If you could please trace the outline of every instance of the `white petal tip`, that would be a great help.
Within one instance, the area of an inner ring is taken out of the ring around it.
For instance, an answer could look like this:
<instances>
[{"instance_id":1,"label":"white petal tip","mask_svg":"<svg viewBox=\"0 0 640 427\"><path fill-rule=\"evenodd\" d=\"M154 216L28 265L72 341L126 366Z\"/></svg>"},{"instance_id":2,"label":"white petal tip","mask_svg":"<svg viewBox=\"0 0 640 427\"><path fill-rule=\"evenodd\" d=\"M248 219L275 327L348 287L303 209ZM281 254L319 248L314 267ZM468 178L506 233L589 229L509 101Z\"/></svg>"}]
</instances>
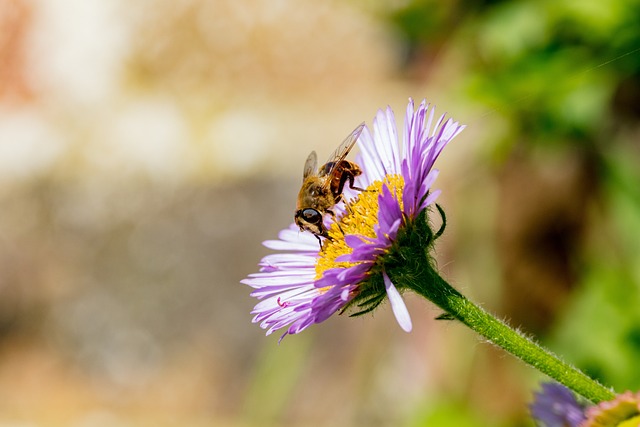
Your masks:
<instances>
[{"instance_id":1,"label":"white petal tip","mask_svg":"<svg viewBox=\"0 0 640 427\"><path fill-rule=\"evenodd\" d=\"M407 308L400 294L389 278L386 273L383 272L383 276L386 290L393 312L400 327L406 332L411 332L412 328L412 322Z\"/></svg>"}]
</instances>

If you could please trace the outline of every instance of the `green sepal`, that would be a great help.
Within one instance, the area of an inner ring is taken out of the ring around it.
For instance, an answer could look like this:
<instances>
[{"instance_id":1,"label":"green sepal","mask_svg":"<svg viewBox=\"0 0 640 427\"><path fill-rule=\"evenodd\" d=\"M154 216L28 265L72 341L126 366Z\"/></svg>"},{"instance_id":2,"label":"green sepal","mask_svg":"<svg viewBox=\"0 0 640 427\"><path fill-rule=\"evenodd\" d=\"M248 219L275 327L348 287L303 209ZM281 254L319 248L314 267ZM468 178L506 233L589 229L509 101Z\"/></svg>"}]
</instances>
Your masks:
<instances>
[{"instance_id":1,"label":"green sepal","mask_svg":"<svg viewBox=\"0 0 640 427\"><path fill-rule=\"evenodd\" d=\"M449 313L443 313L436 317L435 316L435 320L443 320L450 321L455 320L455 317Z\"/></svg>"}]
</instances>

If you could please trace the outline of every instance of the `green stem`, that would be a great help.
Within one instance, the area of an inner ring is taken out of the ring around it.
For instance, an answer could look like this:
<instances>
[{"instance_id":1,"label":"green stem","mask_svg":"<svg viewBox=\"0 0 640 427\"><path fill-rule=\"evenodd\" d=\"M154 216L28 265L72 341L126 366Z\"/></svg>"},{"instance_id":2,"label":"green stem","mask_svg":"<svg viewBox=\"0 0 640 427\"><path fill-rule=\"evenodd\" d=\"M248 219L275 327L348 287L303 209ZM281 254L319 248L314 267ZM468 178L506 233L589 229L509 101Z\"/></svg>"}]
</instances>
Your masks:
<instances>
[{"instance_id":1,"label":"green stem","mask_svg":"<svg viewBox=\"0 0 640 427\"><path fill-rule=\"evenodd\" d=\"M473 303L466 298L439 276L431 266L422 269L417 276L413 275L413 280L407 280L406 276L397 278L411 283L397 283L411 289L430 300L454 318L466 325L483 337L574 391L595 403L603 401L612 400L615 396L614 392L595 381L576 368L561 360L555 355Z\"/></svg>"}]
</instances>

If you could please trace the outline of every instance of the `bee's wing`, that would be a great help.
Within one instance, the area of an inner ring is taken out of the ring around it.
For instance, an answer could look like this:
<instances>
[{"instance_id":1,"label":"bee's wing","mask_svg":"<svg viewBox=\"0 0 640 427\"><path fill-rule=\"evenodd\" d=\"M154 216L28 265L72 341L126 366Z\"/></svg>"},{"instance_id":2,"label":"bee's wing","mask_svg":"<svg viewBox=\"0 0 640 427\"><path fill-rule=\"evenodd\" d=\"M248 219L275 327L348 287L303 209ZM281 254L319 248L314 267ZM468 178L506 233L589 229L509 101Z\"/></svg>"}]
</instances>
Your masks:
<instances>
[{"instance_id":1,"label":"bee's wing","mask_svg":"<svg viewBox=\"0 0 640 427\"><path fill-rule=\"evenodd\" d=\"M365 123L363 122L353 130L349 136L344 140L332 154L322 168L321 175L330 175L333 170L337 164L347 156L357 141L361 133L365 126Z\"/></svg>"},{"instance_id":2,"label":"bee's wing","mask_svg":"<svg viewBox=\"0 0 640 427\"><path fill-rule=\"evenodd\" d=\"M303 179L307 178L307 177L316 173L317 167L317 156L315 151L312 151L309 155L305 163L303 173Z\"/></svg>"}]
</instances>

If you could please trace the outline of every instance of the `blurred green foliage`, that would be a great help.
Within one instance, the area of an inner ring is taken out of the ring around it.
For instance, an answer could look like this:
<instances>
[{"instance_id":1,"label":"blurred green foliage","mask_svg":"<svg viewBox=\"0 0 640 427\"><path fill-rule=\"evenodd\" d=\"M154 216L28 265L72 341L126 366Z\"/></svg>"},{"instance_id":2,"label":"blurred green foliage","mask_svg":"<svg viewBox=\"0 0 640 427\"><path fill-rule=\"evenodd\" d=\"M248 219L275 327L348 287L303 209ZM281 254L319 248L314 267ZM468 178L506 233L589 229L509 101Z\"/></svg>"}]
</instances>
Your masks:
<instances>
[{"instance_id":1,"label":"blurred green foliage","mask_svg":"<svg viewBox=\"0 0 640 427\"><path fill-rule=\"evenodd\" d=\"M615 176L609 176L606 185L606 204L610 222L602 224L588 257L582 285L555 332L551 343L559 352L619 392L640 389L640 278L640 188L629 184L639 182L637 166L629 163L629 157L610 160L617 166Z\"/></svg>"},{"instance_id":2,"label":"blurred green foliage","mask_svg":"<svg viewBox=\"0 0 640 427\"><path fill-rule=\"evenodd\" d=\"M592 201L596 213L590 218L581 254L577 254L579 274L577 290L569 307L557 325L551 347L616 389L640 389L640 291L640 199L638 162L640 153L637 138L626 129L638 127L640 92L640 3L625 0L576 2L568 0L506 2L490 7L470 24L477 32L477 41L468 54L475 54L469 71L470 95L498 109L513 128L495 143L500 158L506 158L516 146L536 147L551 151L563 147L585 155L594 166Z\"/></svg>"},{"instance_id":3,"label":"blurred green foliage","mask_svg":"<svg viewBox=\"0 0 640 427\"><path fill-rule=\"evenodd\" d=\"M640 76L640 3L623 0L610 2L538 1L505 2L487 10L470 24L477 36L468 54L472 56L469 78L469 87L472 97L497 108L513 127L512 133L502 141L502 149L510 150L514 135L526 136L527 143L552 145L573 144L588 144L610 136L608 130L617 120L614 109L615 97L624 82Z\"/></svg>"},{"instance_id":4,"label":"blurred green foliage","mask_svg":"<svg viewBox=\"0 0 640 427\"><path fill-rule=\"evenodd\" d=\"M442 401L437 403L429 405L428 409L423 411L422 413L414 414L413 418L407 426L412 427L427 426L434 427L447 427L451 426L462 427L475 427L479 425L479 416L475 413L463 402L446 401Z\"/></svg>"},{"instance_id":5,"label":"blurred green foliage","mask_svg":"<svg viewBox=\"0 0 640 427\"><path fill-rule=\"evenodd\" d=\"M619 391L640 389L640 226L640 140L640 3L636 0L542 0L443 3L432 0L412 0L390 12L389 20L405 39L414 58L416 51L432 52L435 46L456 51L456 57L463 56L466 67L461 73L465 98L498 116L505 124L486 141L498 171L517 150L534 163L543 161L532 154L538 152L563 152L583 158L591 189L587 193L589 211L584 212L585 223L577 253L573 254L577 279L567 306L561 311L549 335L541 338L556 352ZM438 425L438 414L448 412L444 407L414 425ZM452 414L467 419L473 415L455 407ZM472 425L467 421L441 425Z\"/></svg>"}]
</instances>

